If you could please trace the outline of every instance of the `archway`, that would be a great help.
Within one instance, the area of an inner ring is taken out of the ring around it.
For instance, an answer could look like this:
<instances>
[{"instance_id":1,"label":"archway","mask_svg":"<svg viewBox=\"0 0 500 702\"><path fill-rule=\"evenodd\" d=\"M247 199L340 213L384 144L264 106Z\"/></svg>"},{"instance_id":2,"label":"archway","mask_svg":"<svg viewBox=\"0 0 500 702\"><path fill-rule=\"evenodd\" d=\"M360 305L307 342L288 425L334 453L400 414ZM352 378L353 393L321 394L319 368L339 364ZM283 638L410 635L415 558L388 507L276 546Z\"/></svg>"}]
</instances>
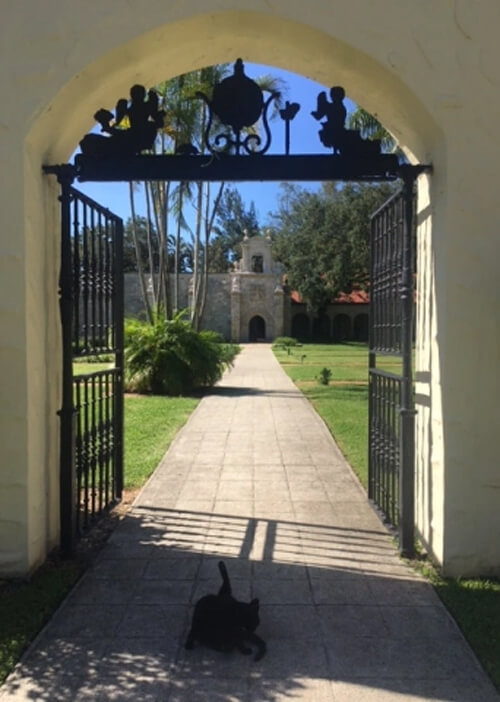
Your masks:
<instances>
[{"instance_id":1,"label":"archway","mask_svg":"<svg viewBox=\"0 0 500 702\"><path fill-rule=\"evenodd\" d=\"M340 313L336 314L333 320L333 338L335 342L340 342L349 340L351 337L351 320L348 314Z\"/></svg>"},{"instance_id":2,"label":"archway","mask_svg":"<svg viewBox=\"0 0 500 702\"><path fill-rule=\"evenodd\" d=\"M248 337L250 342L264 341L266 338L266 324L264 318L259 315L256 315L251 318L249 322L248 333Z\"/></svg>"},{"instance_id":3,"label":"archway","mask_svg":"<svg viewBox=\"0 0 500 702\"><path fill-rule=\"evenodd\" d=\"M314 340L321 341L327 341L331 338L330 323L330 319L327 314L323 313L313 319L312 332L312 336Z\"/></svg>"},{"instance_id":4,"label":"archway","mask_svg":"<svg viewBox=\"0 0 500 702\"><path fill-rule=\"evenodd\" d=\"M107 104L109 95L121 95L130 87L129 76L148 85L199 66L234 59L235 53L262 63L285 66L329 85L333 82L348 85L351 96L373 113L422 161L432 160L437 165L433 205L428 207L431 193L424 181L419 190L420 229L419 253L422 263L418 286L421 313L417 325L418 367L422 384L418 396L427 398L418 417L420 488L422 495L419 527L437 560L444 560L444 530L453 523L455 531L446 549L447 557L462 574L468 570L460 558L463 529L443 496L444 485L465 480L471 490L478 489L466 469L473 461L486 484L492 483L491 466L495 465L493 445L495 406L493 398L482 404L487 421L479 421L473 402L463 407L457 394L475 396L480 385L487 387L494 371L492 363L481 364L476 379L464 375L459 359L449 357L450 340L461 339L462 359L475 358L475 335L467 332L476 300L486 277L495 280L495 188L475 186L473 173L482 173L496 142L489 114L481 117L486 128L477 131L476 105L498 50L490 40L489 27L495 26L490 6L472 18L461 6L453 16L445 7L433 18L440 38L449 48L448 55L460 55L470 68L466 82L458 69L439 60L440 50L433 38L425 35L424 8L408 3L408 14L401 12L399 0L387 3L382 18L378 7L365 5L362 17L354 17L348 0L336 2L335 14L325 2L312 11L278 0L260 14L236 10L221 12L215 0L199 5L148 8L148 13L126 12L116 5L84 7L69 0L55 41L44 42L38 15L22 17L28 41L7 47L24 78L15 89L16 116L6 133L5 162L12 165L1 205L8 218L4 230L9 274L2 277L2 299L11 301L2 309L2 326L14 345L1 385L10 389L12 377L17 379L2 444L7 460L26 485L42 494L35 510L29 499L20 499L15 553L27 552L32 565L55 540L57 529L56 493L57 413L59 399L61 353L58 328L58 234L54 187L40 179L41 164L65 161L88 126L95 105ZM484 514L492 512L479 506L471 519L481 524L468 553L483 553L489 529ZM470 257L470 231L482 211L494 213L482 221L479 249L474 240L474 258ZM471 441L464 447L461 439L475 427L483 438L480 457ZM34 80L27 66L51 66L46 81ZM491 59L473 65L463 45L466 36L468 47ZM2 513L9 514L8 474L2 486ZM486 346L493 349L498 342L498 328L490 324ZM495 318L493 295L481 308L485 318ZM463 145L463 128L475 131L474 146ZM464 313L460 316L450 313L450 297ZM431 223L439 229L439 241L432 240ZM376 25L384 29L376 37L367 29ZM83 26L87 41L74 43ZM446 88L451 84L464 87L454 95ZM27 566L13 555L14 570ZM24 232L14 240L6 232ZM466 159L469 169L457 167ZM461 121L452 119L459 109ZM244 2L238 8L255 6Z\"/></svg>"},{"instance_id":5,"label":"archway","mask_svg":"<svg viewBox=\"0 0 500 702\"><path fill-rule=\"evenodd\" d=\"M292 337L303 341L310 339L310 321L308 316L304 313L297 313L292 317L291 333Z\"/></svg>"},{"instance_id":6,"label":"archway","mask_svg":"<svg viewBox=\"0 0 500 702\"><path fill-rule=\"evenodd\" d=\"M363 313L357 315L354 319L354 339L360 342L364 342L368 341L369 322L369 318L368 314Z\"/></svg>"}]
</instances>

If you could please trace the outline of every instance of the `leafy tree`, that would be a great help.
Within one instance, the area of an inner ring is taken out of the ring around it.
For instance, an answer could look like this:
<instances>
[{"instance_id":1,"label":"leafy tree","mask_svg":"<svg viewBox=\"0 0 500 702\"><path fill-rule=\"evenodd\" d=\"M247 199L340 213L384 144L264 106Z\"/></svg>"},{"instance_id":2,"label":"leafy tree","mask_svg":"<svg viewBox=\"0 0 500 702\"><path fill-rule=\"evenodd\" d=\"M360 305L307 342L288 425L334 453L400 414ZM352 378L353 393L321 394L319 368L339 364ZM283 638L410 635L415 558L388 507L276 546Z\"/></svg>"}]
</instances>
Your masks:
<instances>
[{"instance_id":1,"label":"leafy tree","mask_svg":"<svg viewBox=\"0 0 500 702\"><path fill-rule=\"evenodd\" d=\"M131 237L136 250L137 266L143 297L149 320L153 323L153 310L161 308L168 320L175 315L179 306L179 273L182 269L182 251L185 238L190 236L190 263L193 276L193 303L191 311L191 323L198 330L203 316L208 286L208 273L213 270L228 269L223 260L234 256L224 241L218 241L213 248L213 269L210 263L211 240L218 210L226 184L195 183L147 182L142 187L146 203L146 240L151 270L156 250L158 259L158 273L154 287L152 305L148 302L145 276L147 269L144 259L143 233L137 228L139 221L136 217L136 188L131 183L130 196L132 228ZM185 74L155 86L159 99L159 107L167 116L154 145L153 153L174 153L180 150L203 153L205 149L204 140L208 119L207 103L192 98L199 92L210 97L214 85L224 78L229 68L225 64L205 68ZM278 107L278 82L267 75L258 80L262 90L271 91ZM195 225L190 229L185 213L187 207L195 209ZM174 234L168 230L174 221ZM173 253L174 265L171 269L171 253ZM256 134L260 128L257 124L253 130ZM215 118L212 125L217 128ZM221 131L226 128L218 124Z\"/></svg>"},{"instance_id":2,"label":"leafy tree","mask_svg":"<svg viewBox=\"0 0 500 702\"><path fill-rule=\"evenodd\" d=\"M287 272L287 282L291 289L297 290L310 309L318 312L342 291L349 292L354 286L365 287L369 278L369 267L370 215L396 190L392 184L347 184L341 188L329 183L315 193L290 184L283 185L278 211L274 216L273 242L274 254L284 265Z\"/></svg>"},{"instance_id":3,"label":"leafy tree","mask_svg":"<svg viewBox=\"0 0 500 702\"><path fill-rule=\"evenodd\" d=\"M227 272L233 262L241 257L241 250L240 243L246 231L248 237L259 235L260 229L253 201L247 209L240 194L235 187L227 186L218 207L214 228L215 235L209 246L208 253L209 268L210 272Z\"/></svg>"}]
</instances>

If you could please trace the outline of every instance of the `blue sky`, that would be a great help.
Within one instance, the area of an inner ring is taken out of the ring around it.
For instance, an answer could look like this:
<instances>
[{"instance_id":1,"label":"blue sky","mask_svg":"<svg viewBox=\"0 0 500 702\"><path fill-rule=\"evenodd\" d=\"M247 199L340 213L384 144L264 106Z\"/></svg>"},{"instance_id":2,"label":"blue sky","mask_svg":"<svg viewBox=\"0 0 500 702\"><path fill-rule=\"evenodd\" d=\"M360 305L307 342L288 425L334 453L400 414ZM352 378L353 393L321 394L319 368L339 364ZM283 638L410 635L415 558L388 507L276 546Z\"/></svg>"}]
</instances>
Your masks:
<instances>
[{"instance_id":1,"label":"blue sky","mask_svg":"<svg viewBox=\"0 0 500 702\"><path fill-rule=\"evenodd\" d=\"M291 124L291 154L329 153L327 149L320 142L318 136L319 124L310 114L316 107L317 96L320 91L327 90L332 86L323 86L311 80L277 68L249 63L245 63L245 73L252 79L264 75L270 75L283 80L288 88L283 94L283 99L299 103L302 107ZM120 216L126 221L130 215L127 183L76 183L76 187ZM247 206L253 201L255 205L259 223L264 227L268 219L268 213L276 208L279 189L279 183L239 183L235 184ZM284 123L277 119L273 124L273 142L269 153L284 153ZM308 182L305 187L314 188L319 186ZM346 101L347 110L352 108L353 103Z\"/></svg>"}]
</instances>

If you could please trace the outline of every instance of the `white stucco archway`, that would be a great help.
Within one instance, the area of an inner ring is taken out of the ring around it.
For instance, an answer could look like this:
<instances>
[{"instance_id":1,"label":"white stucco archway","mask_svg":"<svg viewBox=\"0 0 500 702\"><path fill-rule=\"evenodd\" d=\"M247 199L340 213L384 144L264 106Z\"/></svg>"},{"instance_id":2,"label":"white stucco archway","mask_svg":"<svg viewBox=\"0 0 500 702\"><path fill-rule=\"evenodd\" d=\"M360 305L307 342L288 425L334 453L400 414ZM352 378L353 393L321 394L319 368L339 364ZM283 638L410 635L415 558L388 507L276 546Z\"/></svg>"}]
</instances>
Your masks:
<instances>
[{"instance_id":1,"label":"white stucco archway","mask_svg":"<svg viewBox=\"0 0 500 702\"><path fill-rule=\"evenodd\" d=\"M0 203L5 222L0 233L0 318L4 339L0 344L2 403L0 422L0 573L21 574L38 564L57 539L57 411L59 404L60 351L57 300L58 246L56 186L40 173L43 163L64 162L92 123L92 114L99 105L107 106L137 82L150 85L189 70L237 58L281 67L329 85L344 84L350 97L378 116L415 158L435 165L432 180L421 178L419 193L419 240L417 400L417 525L430 550L449 573L500 572L500 562L494 534L500 532L500 492L496 454L499 328L497 279L499 206L494 165L500 153L497 118L500 108L497 71L500 50L495 33L500 11L494 0L485 0L477 9L462 0L437 4L429 0L337 0L334 7L326 0L308 4L294 0L190 0L182 3L142 2L114 0L92 5L74 0L47 0L42 5L22 0L6 9L2 33L3 59L0 66L1 94L10 96L0 120L0 144L4 169L1 176Z\"/></svg>"}]
</instances>

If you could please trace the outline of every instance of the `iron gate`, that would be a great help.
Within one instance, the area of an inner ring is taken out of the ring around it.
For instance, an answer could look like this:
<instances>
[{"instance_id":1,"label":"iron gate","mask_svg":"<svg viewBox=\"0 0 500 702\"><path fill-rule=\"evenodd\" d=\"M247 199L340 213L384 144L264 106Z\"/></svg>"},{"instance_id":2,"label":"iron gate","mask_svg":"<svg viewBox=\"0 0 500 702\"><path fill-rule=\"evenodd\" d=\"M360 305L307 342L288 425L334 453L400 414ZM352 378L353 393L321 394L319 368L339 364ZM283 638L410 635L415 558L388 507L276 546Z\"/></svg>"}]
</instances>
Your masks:
<instances>
[{"instance_id":1,"label":"iron gate","mask_svg":"<svg viewBox=\"0 0 500 702\"><path fill-rule=\"evenodd\" d=\"M414 542L414 416L412 366L413 292L414 205L413 179L407 179L402 190L391 198L372 216L371 229L370 323L369 344L369 496L382 512L386 521L398 529L400 550L406 555L413 556Z\"/></svg>"},{"instance_id":2,"label":"iron gate","mask_svg":"<svg viewBox=\"0 0 500 702\"><path fill-rule=\"evenodd\" d=\"M68 551L76 534L82 531L120 495L122 486L122 260L122 221L70 187L73 180L101 182L124 181L391 181L402 178L404 190L374 215L372 241L369 422L370 426L369 495L400 532L400 549L409 554L413 551L413 459L414 444L411 348L413 295L412 258L413 187L418 174L431 170L431 166L401 164L396 154L382 153L380 140L365 140L358 130L346 128L345 90L338 85L318 94L316 109L309 114L319 123L318 138L330 154L290 154L290 129L301 105L289 102L278 112L284 126L284 154L267 154L272 141L267 116L276 92L264 98L262 88L245 74L242 59L236 59L233 74L214 85L211 98L198 91L193 97L203 100L209 117L201 144L178 143L174 153L156 154L153 147L166 113L156 92L138 84L131 87L129 98L119 98L114 113L103 107L94 114L102 133L91 132L83 137L74 164L46 165L43 171L57 176L62 186L62 221L61 310L64 350L64 395L61 413L61 495L62 543ZM94 356L110 353L115 361L112 369L77 376L73 374L73 358ZM395 373L378 363L385 354L401 359L401 373ZM253 126L261 119L265 134L246 133L243 127Z\"/></svg>"},{"instance_id":3,"label":"iron gate","mask_svg":"<svg viewBox=\"0 0 500 702\"><path fill-rule=\"evenodd\" d=\"M97 518L120 498L123 484L123 268L122 260L123 224L121 219L72 187L67 180L61 177L61 250L60 303L63 349L63 399L60 414L60 485L61 550L69 554L73 549L76 539L89 529ZM75 360L88 366L88 372L75 372Z\"/></svg>"}]
</instances>

